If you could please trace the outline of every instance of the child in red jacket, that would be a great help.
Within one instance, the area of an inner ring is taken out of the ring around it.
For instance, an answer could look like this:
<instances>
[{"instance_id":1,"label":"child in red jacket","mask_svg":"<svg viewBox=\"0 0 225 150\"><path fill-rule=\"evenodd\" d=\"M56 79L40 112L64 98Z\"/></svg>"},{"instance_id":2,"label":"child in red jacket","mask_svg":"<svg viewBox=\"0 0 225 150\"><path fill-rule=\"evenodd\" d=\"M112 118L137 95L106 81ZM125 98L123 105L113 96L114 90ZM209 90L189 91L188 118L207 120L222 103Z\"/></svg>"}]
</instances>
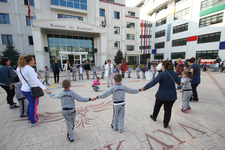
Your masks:
<instances>
[{"instance_id":1,"label":"child in red jacket","mask_svg":"<svg viewBox=\"0 0 225 150\"><path fill-rule=\"evenodd\" d=\"M99 77L96 77L96 81L95 79L92 84L93 91L94 89L97 93L98 91L99 88L100 90L99 84L100 86L100 81L99 83L100 79Z\"/></svg>"}]
</instances>

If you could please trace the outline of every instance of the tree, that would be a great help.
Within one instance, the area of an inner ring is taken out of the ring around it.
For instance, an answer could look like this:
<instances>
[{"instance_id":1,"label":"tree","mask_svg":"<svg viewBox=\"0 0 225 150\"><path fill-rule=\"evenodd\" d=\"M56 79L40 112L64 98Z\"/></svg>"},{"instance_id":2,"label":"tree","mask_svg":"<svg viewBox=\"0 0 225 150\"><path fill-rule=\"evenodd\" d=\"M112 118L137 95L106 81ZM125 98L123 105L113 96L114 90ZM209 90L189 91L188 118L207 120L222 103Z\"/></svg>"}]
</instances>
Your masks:
<instances>
[{"instance_id":1,"label":"tree","mask_svg":"<svg viewBox=\"0 0 225 150\"><path fill-rule=\"evenodd\" d=\"M9 59L10 59L11 63L11 66L14 67L16 66L18 59L20 56L20 54L10 42L8 42L8 44L6 46L5 50L2 52L3 56L1 57L5 57Z\"/></svg>"},{"instance_id":2,"label":"tree","mask_svg":"<svg viewBox=\"0 0 225 150\"><path fill-rule=\"evenodd\" d=\"M123 54L121 50L118 50L114 59L114 60L116 64L120 64L124 58L123 59Z\"/></svg>"}]
</instances>

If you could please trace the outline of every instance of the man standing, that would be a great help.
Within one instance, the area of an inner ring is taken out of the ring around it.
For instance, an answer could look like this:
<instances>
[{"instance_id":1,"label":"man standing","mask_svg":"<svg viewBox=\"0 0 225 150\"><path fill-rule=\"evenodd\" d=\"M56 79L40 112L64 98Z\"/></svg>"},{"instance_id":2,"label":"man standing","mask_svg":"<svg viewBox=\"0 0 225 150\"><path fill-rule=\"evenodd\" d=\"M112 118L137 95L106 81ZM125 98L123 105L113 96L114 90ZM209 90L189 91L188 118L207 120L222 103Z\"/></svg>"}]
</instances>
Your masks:
<instances>
[{"instance_id":1,"label":"man standing","mask_svg":"<svg viewBox=\"0 0 225 150\"><path fill-rule=\"evenodd\" d=\"M125 73L127 69L127 66L125 62L124 63L124 59L122 59L121 68L122 74L122 78L124 78Z\"/></svg>"},{"instance_id":2,"label":"man standing","mask_svg":"<svg viewBox=\"0 0 225 150\"><path fill-rule=\"evenodd\" d=\"M56 58L55 58L53 63L52 66L52 70L54 75L54 79L55 83L59 83L59 76L60 68L60 64L58 63Z\"/></svg>"}]
</instances>

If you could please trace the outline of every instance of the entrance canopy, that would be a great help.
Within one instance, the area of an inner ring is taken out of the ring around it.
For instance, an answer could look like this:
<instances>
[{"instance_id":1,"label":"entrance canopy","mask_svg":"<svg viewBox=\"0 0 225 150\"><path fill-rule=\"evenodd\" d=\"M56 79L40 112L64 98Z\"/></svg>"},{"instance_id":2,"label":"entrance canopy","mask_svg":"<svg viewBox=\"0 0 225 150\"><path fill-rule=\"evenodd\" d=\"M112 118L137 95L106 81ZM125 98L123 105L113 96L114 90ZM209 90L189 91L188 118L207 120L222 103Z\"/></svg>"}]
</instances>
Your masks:
<instances>
[{"instance_id":1,"label":"entrance canopy","mask_svg":"<svg viewBox=\"0 0 225 150\"><path fill-rule=\"evenodd\" d=\"M60 50L59 54L66 54L70 55L68 54L75 55L87 55L89 53L87 52L61 52Z\"/></svg>"}]
</instances>

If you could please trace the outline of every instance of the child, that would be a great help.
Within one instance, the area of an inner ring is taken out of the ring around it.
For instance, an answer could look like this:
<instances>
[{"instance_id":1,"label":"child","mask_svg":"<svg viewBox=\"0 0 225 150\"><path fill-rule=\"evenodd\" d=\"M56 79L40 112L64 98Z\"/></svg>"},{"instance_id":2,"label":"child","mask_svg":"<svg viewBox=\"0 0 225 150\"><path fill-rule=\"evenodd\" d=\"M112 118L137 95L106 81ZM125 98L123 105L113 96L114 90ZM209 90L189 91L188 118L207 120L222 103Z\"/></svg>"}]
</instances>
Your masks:
<instances>
[{"instance_id":1,"label":"child","mask_svg":"<svg viewBox=\"0 0 225 150\"><path fill-rule=\"evenodd\" d=\"M76 109L75 111L75 103L74 99L78 101L84 102L93 101L97 99L95 98L86 98L82 97L74 92L70 90L71 85L70 80L66 79L62 81L62 86L64 89L65 90L57 94L54 94L50 92L49 95L51 98L60 99L61 101L62 113L65 119L67 128L67 140L71 142L75 141L74 140L73 135L74 126L75 118Z\"/></svg>"},{"instance_id":2,"label":"child","mask_svg":"<svg viewBox=\"0 0 225 150\"><path fill-rule=\"evenodd\" d=\"M105 66L103 64L102 66L102 70L101 68L102 74L101 79L104 79L105 70Z\"/></svg>"},{"instance_id":3,"label":"child","mask_svg":"<svg viewBox=\"0 0 225 150\"><path fill-rule=\"evenodd\" d=\"M114 69L112 63L111 65L111 60L109 59L108 58L107 63L105 66L105 76L108 77L107 80L108 87L110 87L109 79L111 82L112 87L113 85L113 71Z\"/></svg>"},{"instance_id":4,"label":"child","mask_svg":"<svg viewBox=\"0 0 225 150\"><path fill-rule=\"evenodd\" d=\"M129 65L128 70L128 78L132 78L130 76L132 68L131 69L131 65Z\"/></svg>"},{"instance_id":5,"label":"child","mask_svg":"<svg viewBox=\"0 0 225 150\"><path fill-rule=\"evenodd\" d=\"M206 61L203 66L203 72L207 72L206 71L207 66Z\"/></svg>"},{"instance_id":6,"label":"child","mask_svg":"<svg viewBox=\"0 0 225 150\"><path fill-rule=\"evenodd\" d=\"M97 69L95 65L94 64L92 69L93 73L93 78L91 79L94 79L94 77L97 77L97 73L96 75Z\"/></svg>"},{"instance_id":7,"label":"child","mask_svg":"<svg viewBox=\"0 0 225 150\"><path fill-rule=\"evenodd\" d=\"M146 65L143 65L142 70L141 68L143 78L141 79L146 79L145 75L146 69Z\"/></svg>"},{"instance_id":8,"label":"child","mask_svg":"<svg viewBox=\"0 0 225 150\"><path fill-rule=\"evenodd\" d=\"M81 77L83 81L83 76L84 68L83 70L82 65L80 65L79 70L79 80L81 80Z\"/></svg>"},{"instance_id":9,"label":"child","mask_svg":"<svg viewBox=\"0 0 225 150\"><path fill-rule=\"evenodd\" d=\"M189 71L184 71L183 74L183 78L181 82L182 86L183 84L182 91L183 91L182 98L182 107L181 111L185 113L187 113L187 110L191 110L191 108L189 102L189 101L192 96L192 89L191 85L192 73Z\"/></svg>"},{"instance_id":10,"label":"child","mask_svg":"<svg viewBox=\"0 0 225 150\"><path fill-rule=\"evenodd\" d=\"M36 67L37 66L33 66L34 69L37 75L38 80L41 76L39 72Z\"/></svg>"},{"instance_id":11,"label":"child","mask_svg":"<svg viewBox=\"0 0 225 150\"><path fill-rule=\"evenodd\" d=\"M211 72L213 72L214 64L213 66L212 62L210 62L209 68Z\"/></svg>"},{"instance_id":12,"label":"child","mask_svg":"<svg viewBox=\"0 0 225 150\"><path fill-rule=\"evenodd\" d=\"M151 70L152 72L152 81L155 77L156 73L156 67L157 66L153 65L153 69Z\"/></svg>"},{"instance_id":13,"label":"child","mask_svg":"<svg viewBox=\"0 0 225 150\"><path fill-rule=\"evenodd\" d=\"M120 68L118 64L117 64L115 68L115 72L116 74L120 73Z\"/></svg>"},{"instance_id":14,"label":"child","mask_svg":"<svg viewBox=\"0 0 225 150\"><path fill-rule=\"evenodd\" d=\"M122 133L124 124L125 106L125 92L133 94L139 93L138 92L142 90L138 89L132 89L121 84L122 79L122 75L121 74L117 74L115 75L114 76L114 81L116 84L106 91L100 95L97 96L97 98L101 98L102 99L107 97L112 94L113 94L113 120L111 126L114 131L118 130L121 134Z\"/></svg>"},{"instance_id":15,"label":"child","mask_svg":"<svg viewBox=\"0 0 225 150\"><path fill-rule=\"evenodd\" d=\"M73 82L75 80L76 82L76 72L77 68L75 64L73 62L72 70L72 74Z\"/></svg>"},{"instance_id":16,"label":"child","mask_svg":"<svg viewBox=\"0 0 225 150\"><path fill-rule=\"evenodd\" d=\"M113 75L116 74L116 65L114 65L113 68Z\"/></svg>"},{"instance_id":17,"label":"child","mask_svg":"<svg viewBox=\"0 0 225 150\"><path fill-rule=\"evenodd\" d=\"M22 83L20 81L18 77L18 75L14 75L13 78L14 81L16 82L15 87L15 91L16 97L19 102L20 112L20 117L22 118L27 117L27 108L28 102L26 98L22 93L21 90Z\"/></svg>"},{"instance_id":18,"label":"child","mask_svg":"<svg viewBox=\"0 0 225 150\"><path fill-rule=\"evenodd\" d=\"M96 77L96 81L95 79L92 84L92 87L97 93L99 88L100 90L99 84L100 86L99 80L100 82L100 78L98 77Z\"/></svg>"},{"instance_id":19,"label":"child","mask_svg":"<svg viewBox=\"0 0 225 150\"><path fill-rule=\"evenodd\" d=\"M48 82L49 74L49 70L47 66L45 66L45 70L44 73L45 79L42 83L44 84L46 81L46 85L50 85Z\"/></svg>"},{"instance_id":20,"label":"child","mask_svg":"<svg viewBox=\"0 0 225 150\"><path fill-rule=\"evenodd\" d=\"M136 71L137 79L141 78L140 77L139 75L140 69L140 65L134 70Z\"/></svg>"},{"instance_id":21,"label":"child","mask_svg":"<svg viewBox=\"0 0 225 150\"><path fill-rule=\"evenodd\" d=\"M185 66L184 64L184 71L190 71L189 66L187 63Z\"/></svg>"}]
</instances>

